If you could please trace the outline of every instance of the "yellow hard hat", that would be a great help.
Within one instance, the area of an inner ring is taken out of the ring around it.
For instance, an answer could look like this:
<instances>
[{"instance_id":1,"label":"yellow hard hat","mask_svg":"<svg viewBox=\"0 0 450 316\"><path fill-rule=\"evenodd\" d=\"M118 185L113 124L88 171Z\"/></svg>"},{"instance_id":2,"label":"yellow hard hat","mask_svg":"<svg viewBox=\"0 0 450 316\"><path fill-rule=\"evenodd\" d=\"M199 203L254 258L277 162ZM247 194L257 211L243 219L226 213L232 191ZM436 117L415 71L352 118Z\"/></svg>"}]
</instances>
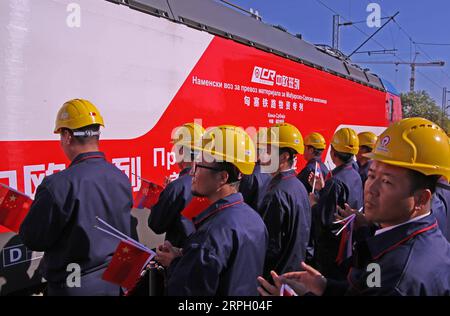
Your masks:
<instances>
[{"instance_id":1,"label":"yellow hard hat","mask_svg":"<svg viewBox=\"0 0 450 316\"><path fill-rule=\"evenodd\" d=\"M407 118L393 124L384 131L380 136L373 151L364 155L369 158L388 164L414 170L426 175L440 175L450 179L450 148L448 138L444 131L436 124L424 118Z\"/></svg>"},{"instance_id":2,"label":"yellow hard hat","mask_svg":"<svg viewBox=\"0 0 450 316\"><path fill-rule=\"evenodd\" d=\"M196 123L186 123L181 126L177 127L172 133L171 141L173 144L191 147L195 145L200 145L202 141L202 137L205 131L205 129L200 125Z\"/></svg>"},{"instance_id":3,"label":"yellow hard hat","mask_svg":"<svg viewBox=\"0 0 450 316\"><path fill-rule=\"evenodd\" d=\"M359 144L360 148L362 146L366 146L372 149L373 150L378 137L372 132L368 131L366 132L362 132L358 134Z\"/></svg>"},{"instance_id":4,"label":"yellow hard hat","mask_svg":"<svg viewBox=\"0 0 450 316\"><path fill-rule=\"evenodd\" d=\"M268 128L266 133L262 132L260 136L259 145L272 145L276 146L280 148L287 147L292 149L296 151L297 153L302 154L304 153L304 149L303 138L299 130L295 126L288 123L278 123Z\"/></svg>"},{"instance_id":5,"label":"yellow hard hat","mask_svg":"<svg viewBox=\"0 0 450 316\"><path fill-rule=\"evenodd\" d=\"M241 128L230 125L221 125L206 131L202 138L202 146L195 145L191 148L199 150L212 156L216 161L223 162L228 162L237 167L242 174L252 174L256 160L256 152L254 143L248 134Z\"/></svg>"},{"instance_id":6,"label":"yellow hard hat","mask_svg":"<svg viewBox=\"0 0 450 316\"><path fill-rule=\"evenodd\" d=\"M74 99L64 103L58 112L55 123L54 133L59 133L61 128L67 128L73 130L81 128L89 125L98 124L104 127L104 122L102 117L98 109L90 101L82 99Z\"/></svg>"},{"instance_id":7,"label":"yellow hard hat","mask_svg":"<svg viewBox=\"0 0 450 316\"><path fill-rule=\"evenodd\" d=\"M334 134L331 143L332 147L338 152L351 154L356 155L359 150L359 141L356 133L353 129L349 128L341 128Z\"/></svg>"},{"instance_id":8,"label":"yellow hard hat","mask_svg":"<svg viewBox=\"0 0 450 316\"><path fill-rule=\"evenodd\" d=\"M320 133L314 132L312 133L311 133L305 137L305 141L304 143L305 145L313 147L317 149L325 149L326 145L325 139L324 138Z\"/></svg>"}]
</instances>

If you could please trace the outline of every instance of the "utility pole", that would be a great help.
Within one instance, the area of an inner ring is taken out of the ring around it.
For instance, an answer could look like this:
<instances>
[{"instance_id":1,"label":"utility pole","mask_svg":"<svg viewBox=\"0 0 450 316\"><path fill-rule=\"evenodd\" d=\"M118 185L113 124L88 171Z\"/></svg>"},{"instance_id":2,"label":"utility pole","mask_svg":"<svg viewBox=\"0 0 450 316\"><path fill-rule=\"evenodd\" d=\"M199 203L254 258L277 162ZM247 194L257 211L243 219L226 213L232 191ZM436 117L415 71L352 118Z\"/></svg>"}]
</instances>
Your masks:
<instances>
[{"instance_id":1,"label":"utility pole","mask_svg":"<svg viewBox=\"0 0 450 316\"><path fill-rule=\"evenodd\" d=\"M340 16L338 15L333 15L333 24L332 43L332 48L336 50L340 49L339 48L339 34L340 20Z\"/></svg>"},{"instance_id":2,"label":"utility pole","mask_svg":"<svg viewBox=\"0 0 450 316\"><path fill-rule=\"evenodd\" d=\"M339 50L340 34L340 27L343 26L350 26L356 24L363 23L367 23L367 21L366 20L362 21L350 21L341 23L340 15L335 14L333 17L332 41L332 48L335 50ZM397 15L398 15L399 11L394 16L390 17L384 17L379 20L384 20L388 19L389 21L384 24L386 24ZM383 25L371 36L366 40L368 41L374 35L384 27L384 25ZM364 42L363 45L365 44Z\"/></svg>"},{"instance_id":3,"label":"utility pole","mask_svg":"<svg viewBox=\"0 0 450 316\"><path fill-rule=\"evenodd\" d=\"M446 65L444 61L424 62L415 62L415 58L413 62L388 61L355 61L355 63L370 64L383 64L404 65L409 65L411 69L410 84L410 92L414 92L415 88L415 75L416 67L422 67L433 66L437 67Z\"/></svg>"},{"instance_id":4,"label":"utility pole","mask_svg":"<svg viewBox=\"0 0 450 316\"><path fill-rule=\"evenodd\" d=\"M446 110L447 111L448 107L449 109L450 107L448 104L449 98L448 100L447 93L450 93L450 89L449 91L445 86L443 89L442 106L442 114L441 123L441 127L445 127L444 126L445 117L447 116Z\"/></svg>"}]
</instances>

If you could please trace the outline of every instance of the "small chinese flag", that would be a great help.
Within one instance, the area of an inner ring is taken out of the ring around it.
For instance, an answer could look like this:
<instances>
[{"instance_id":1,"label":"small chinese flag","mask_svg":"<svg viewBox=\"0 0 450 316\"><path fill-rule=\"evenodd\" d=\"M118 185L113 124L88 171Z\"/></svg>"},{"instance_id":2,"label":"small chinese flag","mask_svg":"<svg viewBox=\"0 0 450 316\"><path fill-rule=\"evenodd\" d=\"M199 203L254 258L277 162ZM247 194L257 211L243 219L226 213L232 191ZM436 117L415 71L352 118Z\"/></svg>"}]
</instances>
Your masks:
<instances>
[{"instance_id":1,"label":"small chinese flag","mask_svg":"<svg viewBox=\"0 0 450 316\"><path fill-rule=\"evenodd\" d=\"M280 296L298 296L296 292L287 284L282 284L280 291Z\"/></svg>"},{"instance_id":2,"label":"small chinese flag","mask_svg":"<svg viewBox=\"0 0 450 316\"><path fill-rule=\"evenodd\" d=\"M185 217L191 220L195 217L197 216L208 207L209 207L211 203L210 202L207 198L201 197L193 197L189 204L182 210L181 214Z\"/></svg>"},{"instance_id":3,"label":"small chinese flag","mask_svg":"<svg viewBox=\"0 0 450 316\"><path fill-rule=\"evenodd\" d=\"M33 200L28 196L5 185L0 183L0 224L12 231L18 233L21 225L28 212Z\"/></svg>"},{"instance_id":4,"label":"small chinese flag","mask_svg":"<svg viewBox=\"0 0 450 316\"><path fill-rule=\"evenodd\" d=\"M131 289L135 286L139 279L142 271L154 256L154 253L142 249L131 243L122 240L119 244L109 265L102 276L103 280L119 285L127 289Z\"/></svg>"},{"instance_id":5,"label":"small chinese flag","mask_svg":"<svg viewBox=\"0 0 450 316\"><path fill-rule=\"evenodd\" d=\"M143 180L139 191L136 196L134 203L134 207L139 209L146 208L151 208L158 200L159 196L163 189L162 187L154 183L150 182L146 180Z\"/></svg>"}]
</instances>

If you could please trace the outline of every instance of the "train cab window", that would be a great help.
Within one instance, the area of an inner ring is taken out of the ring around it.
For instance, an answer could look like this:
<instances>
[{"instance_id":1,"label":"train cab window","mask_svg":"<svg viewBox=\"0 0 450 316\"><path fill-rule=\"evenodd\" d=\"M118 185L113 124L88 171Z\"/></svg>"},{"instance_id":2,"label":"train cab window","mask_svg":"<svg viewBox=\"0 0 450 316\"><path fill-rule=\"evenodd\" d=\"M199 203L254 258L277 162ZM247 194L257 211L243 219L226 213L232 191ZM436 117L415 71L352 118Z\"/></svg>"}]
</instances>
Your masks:
<instances>
[{"instance_id":1,"label":"train cab window","mask_svg":"<svg viewBox=\"0 0 450 316\"><path fill-rule=\"evenodd\" d=\"M393 98L389 98L388 105L388 110L387 114L388 118L389 121L393 121L394 109L394 102Z\"/></svg>"}]
</instances>

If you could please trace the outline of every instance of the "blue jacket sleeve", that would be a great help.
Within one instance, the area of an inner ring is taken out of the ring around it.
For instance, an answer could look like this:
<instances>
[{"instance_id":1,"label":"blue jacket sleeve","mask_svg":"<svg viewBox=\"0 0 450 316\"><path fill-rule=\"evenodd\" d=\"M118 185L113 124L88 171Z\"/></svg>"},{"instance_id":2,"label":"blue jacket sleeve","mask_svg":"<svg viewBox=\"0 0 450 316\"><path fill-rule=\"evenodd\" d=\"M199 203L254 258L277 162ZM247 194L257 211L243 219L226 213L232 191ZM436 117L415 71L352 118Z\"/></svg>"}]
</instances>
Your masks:
<instances>
[{"instance_id":1,"label":"blue jacket sleeve","mask_svg":"<svg viewBox=\"0 0 450 316\"><path fill-rule=\"evenodd\" d=\"M183 210L186 205L186 200L182 191L183 190L177 189L177 188L174 182L172 182L162 191L157 202L151 209L150 215L148 219L148 224L151 229L157 234L166 233L169 228L177 217L180 216L180 212Z\"/></svg>"},{"instance_id":2,"label":"blue jacket sleeve","mask_svg":"<svg viewBox=\"0 0 450 316\"><path fill-rule=\"evenodd\" d=\"M325 187L319 192L319 199L317 203L313 208L313 213L316 220L320 220L321 225L325 227L330 227L335 220L335 215L337 211L337 205L343 206L343 201L340 200L343 195L343 188L338 181L333 180L329 180L325 183Z\"/></svg>"},{"instance_id":3,"label":"blue jacket sleeve","mask_svg":"<svg viewBox=\"0 0 450 316\"><path fill-rule=\"evenodd\" d=\"M263 219L268 231L269 239L268 248L266 253L265 266L272 270L279 258L282 249L283 239L283 220L289 206L283 200L279 194L271 194L269 199L265 201L264 208L264 215Z\"/></svg>"},{"instance_id":4,"label":"blue jacket sleeve","mask_svg":"<svg viewBox=\"0 0 450 316\"><path fill-rule=\"evenodd\" d=\"M307 166L303 169L301 171L297 177L303 184L305 187L308 193L312 191L312 188L308 181L309 176L311 173L312 172L315 170Z\"/></svg>"},{"instance_id":5,"label":"blue jacket sleeve","mask_svg":"<svg viewBox=\"0 0 450 316\"><path fill-rule=\"evenodd\" d=\"M37 189L35 197L30 209L20 228L19 234L24 244L30 249L36 251L45 251L51 248L60 237L66 225L70 218L72 211L72 204L69 200L67 203L61 202L66 200L67 194L70 190L65 190L65 183L58 183L57 192L60 202L56 200L54 192L49 188L50 184L45 179Z\"/></svg>"}]
</instances>

